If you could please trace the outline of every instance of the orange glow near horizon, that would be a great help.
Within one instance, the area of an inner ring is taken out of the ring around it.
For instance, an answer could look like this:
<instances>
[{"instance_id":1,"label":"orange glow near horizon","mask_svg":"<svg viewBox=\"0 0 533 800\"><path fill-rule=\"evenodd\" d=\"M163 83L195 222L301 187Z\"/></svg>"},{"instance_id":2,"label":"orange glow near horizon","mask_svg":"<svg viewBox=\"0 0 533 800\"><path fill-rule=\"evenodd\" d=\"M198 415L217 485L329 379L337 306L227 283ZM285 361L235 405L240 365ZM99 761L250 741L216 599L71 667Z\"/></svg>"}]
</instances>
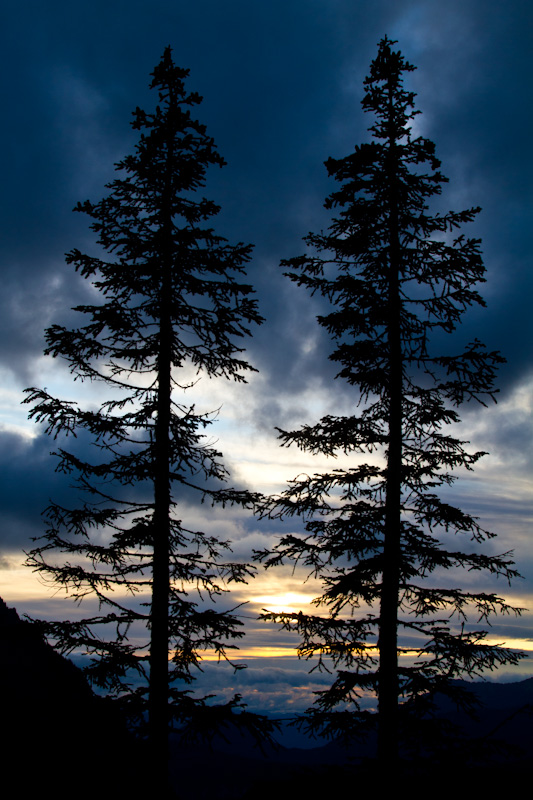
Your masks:
<instances>
[{"instance_id":1,"label":"orange glow near horizon","mask_svg":"<svg viewBox=\"0 0 533 800\"><path fill-rule=\"evenodd\" d=\"M226 654L229 660L236 662L244 658L249 659L280 658L292 657L297 658L296 647L266 646L259 646L257 647L244 647L237 650L228 650ZM218 655L212 651L201 651L201 660L210 662L223 661L226 659L220 659Z\"/></svg>"},{"instance_id":2,"label":"orange glow near horizon","mask_svg":"<svg viewBox=\"0 0 533 800\"><path fill-rule=\"evenodd\" d=\"M303 607L311 605L314 595L289 591L282 593L270 594L252 597L250 602L261 607L262 611L277 613L296 613L303 610Z\"/></svg>"},{"instance_id":3,"label":"orange glow near horizon","mask_svg":"<svg viewBox=\"0 0 533 800\"><path fill-rule=\"evenodd\" d=\"M88 598L81 606L68 601L68 597L60 590L51 591L51 587L36 574L23 565L23 557L10 557L5 559L0 572L0 595L9 607L15 607L21 617L26 613L37 618L59 618L75 615L82 616L95 601ZM275 614L286 613L319 613L311 601L321 592L318 583L313 581L305 582L300 580L291 572L284 574L262 573L249 585L239 591L240 599L248 603L249 619L253 619L254 613L270 612ZM283 647L276 643L268 646L271 631L279 632L279 626L268 624L263 632L251 631L246 637L250 644L234 650L228 648L228 656L232 660L282 658L297 658L297 645L294 638ZM533 638L491 633L485 640L486 644L522 651L526 653L533 653ZM515 605L532 607L533 603L530 597L511 596L506 599ZM220 659L216 653L204 651L199 654L204 661L211 663ZM404 651L399 657L413 656L414 651Z\"/></svg>"}]
</instances>

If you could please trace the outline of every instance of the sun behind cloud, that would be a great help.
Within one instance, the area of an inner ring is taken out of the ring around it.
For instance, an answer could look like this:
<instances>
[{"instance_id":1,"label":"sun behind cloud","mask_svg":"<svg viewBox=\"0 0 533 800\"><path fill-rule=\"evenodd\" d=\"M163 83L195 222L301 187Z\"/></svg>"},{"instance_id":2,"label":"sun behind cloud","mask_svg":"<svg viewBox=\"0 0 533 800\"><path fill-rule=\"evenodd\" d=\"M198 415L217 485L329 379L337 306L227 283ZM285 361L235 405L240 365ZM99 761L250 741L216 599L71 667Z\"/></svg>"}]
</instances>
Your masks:
<instances>
[{"instance_id":1,"label":"sun behind cloud","mask_svg":"<svg viewBox=\"0 0 533 800\"><path fill-rule=\"evenodd\" d=\"M304 608L310 605L313 599L313 595L288 591L284 593L265 595L254 597L253 602L261 607L266 611L277 613L293 613L304 610Z\"/></svg>"}]
</instances>

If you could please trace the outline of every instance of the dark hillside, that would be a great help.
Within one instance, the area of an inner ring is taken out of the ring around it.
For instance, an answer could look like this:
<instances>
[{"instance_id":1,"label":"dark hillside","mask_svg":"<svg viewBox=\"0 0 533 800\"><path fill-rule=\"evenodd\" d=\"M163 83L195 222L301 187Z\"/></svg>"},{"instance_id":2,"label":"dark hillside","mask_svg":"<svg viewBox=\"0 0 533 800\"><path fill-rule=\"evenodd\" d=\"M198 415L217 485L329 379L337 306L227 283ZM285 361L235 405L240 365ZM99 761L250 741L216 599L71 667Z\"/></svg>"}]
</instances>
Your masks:
<instances>
[{"instance_id":1,"label":"dark hillside","mask_svg":"<svg viewBox=\"0 0 533 800\"><path fill-rule=\"evenodd\" d=\"M145 758L141 746L133 740L110 702L94 695L80 670L45 643L36 630L0 599L0 699L2 711L2 762L26 795L52 787L61 794L98 799L151 796L144 783ZM367 748L356 745L349 749L334 742L306 749L267 746L263 752L237 730L224 730L225 738L217 737L209 744L183 744L174 735L171 740L172 772L176 791L181 800L252 800L280 800L329 792L332 786L357 785L361 791L375 785L376 769L372 762L363 760L372 753L372 742ZM465 738L434 760L421 758L406 762L401 780L423 779L426 785L449 789L461 782L464 791L506 786L510 770L514 778L529 775L533 750L533 677L523 681L506 684L488 682L464 685L475 692L480 702L477 719L473 721L442 702L440 715L463 730ZM502 742L496 749L490 744L491 734Z\"/></svg>"},{"instance_id":2,"label":"dark hillside","mask_svg":"<svg viewBox=\"0 0 533 800\"><path fill-rule=\"evenodd\" d=\"M8 766L9 774L18 775L17 782L24 791L41 791L51 787L76 797L97 796L101 798L123 796L122 792L138 791L142 775L142 761L135 757L137 747L111 705L104 699L95 696L78 668L52 649L30 623L21 620L14 609L10 608L0 598L0 690L2 743L1 748L2 764Z\"/></svg>"}]
</instances>

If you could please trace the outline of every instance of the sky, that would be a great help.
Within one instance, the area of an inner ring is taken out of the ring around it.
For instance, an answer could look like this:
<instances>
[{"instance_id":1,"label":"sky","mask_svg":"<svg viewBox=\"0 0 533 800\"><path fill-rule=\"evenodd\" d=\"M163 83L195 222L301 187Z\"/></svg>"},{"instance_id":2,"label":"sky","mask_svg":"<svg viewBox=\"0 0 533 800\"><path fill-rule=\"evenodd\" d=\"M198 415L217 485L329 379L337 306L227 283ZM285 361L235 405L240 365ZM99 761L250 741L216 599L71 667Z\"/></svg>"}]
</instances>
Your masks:
<instances>
[{"instance_id":1,"label":"sky","mask_svg":"<svg viewBox=\"0 0 533 800\"><path fill-rule=\"evenodd\" d=\"M202 381L193 400L207 410L221 408L213 430L235 485L275 493L297 474L330 466L322 459L279 447L275 427L293 429L327 414L350 413L357 401L353 389L335 380L329 339L316 322L317 302L284 278L278 262L306 251L301 237L330 223L322 202L333 189L323 162L329 157L341 158L366 138L371 119L361 111L362 83L383 35L396 40L405 57L418 68L407 84L417 93L418 131L435 142L444 173L450 180L442 196L442 206L455 210L480 205L483 211L464 233L481 238L488 280L481 290L488 308L471 310L456 337L465 344L475 336L507 357L498 377L498 405L465 409L458 434L489 454L453 487L453 499L499 535L490 552L513 550L522 579L510 588L486 584L526 610L521 618L497 619L490 638L533 652L532 432L531 265L530 251L532 163L531 43L533 11L529 0L371 0L199 0L190 4L180 0L68 2L29 0L23 3L4 2L0 11L1 104L0 271L0 596L20 612L51 618L77 613L22 565L25 549L44 531L40 514L51 499L68 502L68 481L53 472L52 444L27 417L27 406L20 406L24 387L45 387L58 396L97 404L99 388L74 385L62 364L42 356L46 326L73 321L71 308L84 298L87 287L64 262L64 253L75 247L89 253L95 242L83 215L71 213L77 201L100 199L118 161L133 149L136 139L129 125L134 107L153 108L148 76L169 44L176 63L191 70L187 86L205 98L196 111L228 165L207 175L206 195L222 206L215 223L217 234L255 245L248 274L265 321L247 344L247 358L258 370L246 386ZM250 665L235 678L229 668L208 663L199 685L226 697L240 690L251 708L274 711L306 708L313 692L331 680L295 658L295 639L256 619L262 608L304 609L319 589L301 573L259 571L255 581L228 596L227 603L247 602L242 611L248 633L240 657ZM249 559L252 549L271 547L276 536L292 527L262 522L236 510L222 515L203 506L188 509L192 519L220 537L232 539L236 558ZM533 675L533 663L528 657L517 670L503 670L497 677L507 680Z\"/></svg>"}]
</instances>

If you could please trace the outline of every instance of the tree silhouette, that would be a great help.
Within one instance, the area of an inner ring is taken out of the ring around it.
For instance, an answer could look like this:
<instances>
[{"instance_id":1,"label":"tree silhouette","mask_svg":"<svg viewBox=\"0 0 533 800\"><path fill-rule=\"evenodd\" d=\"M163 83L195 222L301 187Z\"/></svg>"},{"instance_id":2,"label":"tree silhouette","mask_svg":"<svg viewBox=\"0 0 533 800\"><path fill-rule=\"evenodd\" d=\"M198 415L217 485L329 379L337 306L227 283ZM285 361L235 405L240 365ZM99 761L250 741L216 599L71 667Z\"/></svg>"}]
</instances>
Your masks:
<instances>
[{"instance_id":1,"label":"tree silhouette","mask_svg":"<svg viewBox=\"0 0 533 800\"><path fill-rule=\"evenodd\" d=\"M272 517L302 516L308 535L285 535L274 549L256 554L269 567L291 560L305 564L322 582L324 593L314 601L324 614L268 613L263 616L301 634L300 656L318 656L323 667L330 657L338 676L329 689L319 694L309 718L311 726L334 735L368 729L377 720L360 706L361 693L370 690L377 696L378 758L389 766L396 761L401 730L407 735L409 720L429 718L436 692L444 692L466 707L470 700L451 680L459 676L475 676L504 663L516 663L518 654L486 643L486 632L465 625L469 612L485 623L494 612L519 612L494 593L455 588L456 570L483 571L509 580L517 575L509 553L499 556L480 554L473 546L495 535L482 529L476 518L451 505L435 491L454 482L453 469L471 469L483 453L470 453L448 428L459 420L456 408L465 402L494 400L493 380L496 367L504 359L475 340L460 354L433 355L431 338L442 344L470 305L485 305L475 287L485 279L479 240L466 238L455 230L473 219L480 209L431 214L426 201L439 194L445 180L432 142L413 133L415 95L403 86L403 76L414 69L385 37L366 79L363 109L374 114L371 141L356 147L350 156L325 162L329 173L342 185L325 202L326 209L340 209L327 231L305 237L312 253L282 262L291 280L324 297L334 308L318 320L337 345L330 358L341 366L338 375L358 390L355 400L359 410L352 416L325 416L318 424L280 433L282 446L294 444L306 452L335 457L338 453L354 457L351 466L320 474L298 476L281 495L266 502L261 512ZM454 542L454 536L469 539L462 551ZM372 454L368 463L362 463L361 453ZM451 581L445 570L455 571Z\"/></svg>"},{"instance_id":2,"label":"tree silhouette","mask_svg":"<svg viewBox=\"0 0 533 800\"><path fill-rule=\"evenodd\" d=\"M95 289L100 301L76 307L86 323L72 330L55 324L46 331L46 354L65 359L75 380L103 382L113 396L95 410L52 397L46 390L30 388L25 402L32 403L31 417L45 424L47 434L59 439L57 470L73 476L84 502L75 508L52 503L45 513L49 528L29 555L28 564L78 601L90 595L97 599L100 612L86 619L45 624L45 632L63 654L81 650L96 655L87 671L93 683L128 702L129 709L140 717L148 710L149 734L155 754L166 754L169 718L184 720L196 704L205 718L205 703L170 685L177 679L190 683L203 651L210 649L224 659L230 641L243 635L235 613L209 607L228 581L246 582L251 567L223 558L229 543L185 525L176 514L178 499L199 490L199 498L221 503L248 502L248 494L223 487L227 475L217 451L205 438L204 430L217 414L205 414L175 398L195 383L197 374L243 381L249 367L235 341L250 334L249 324L261 322L250 286L237 281L250 257L251 245L231 245L206 224L220 209L199 194L209 165L225 165L206 129L190 115L202 99L184 88L188 71L175 66L169 47L152 74L151 88L158 93L158 104L152 114L137 108L131 126L141 134L134 153L116 165L119 176L107 186L109 192L100 202L79 204L75 210L90 216L101 254L94 257L73 249L66 258ZM93 440L98 456L93 462L62 446L66 437L80 433ZM135 675L142 681L135 689Z\"/></svg>"}]
</instances>

